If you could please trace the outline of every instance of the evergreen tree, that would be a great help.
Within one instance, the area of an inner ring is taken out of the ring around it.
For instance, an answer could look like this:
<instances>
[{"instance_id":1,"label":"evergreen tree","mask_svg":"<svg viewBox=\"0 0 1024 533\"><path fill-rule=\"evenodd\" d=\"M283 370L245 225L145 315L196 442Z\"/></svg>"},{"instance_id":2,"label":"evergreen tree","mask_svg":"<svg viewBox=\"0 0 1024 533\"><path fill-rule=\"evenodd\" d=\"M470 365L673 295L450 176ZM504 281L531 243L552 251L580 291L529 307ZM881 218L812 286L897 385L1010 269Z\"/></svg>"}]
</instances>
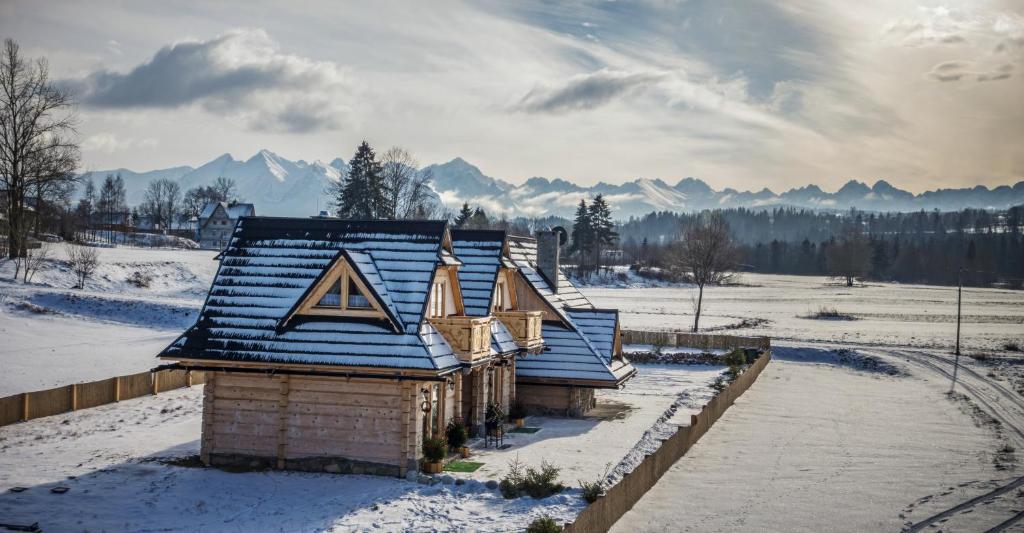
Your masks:
<instances>
[{"instance_id":1,"label":"evergreen tree","mask_svg":"<svg viewBox=\"0 0 1024 533\"><path fill-rule=\"evenodd\" d=\"M590 255L594 247L594 233L591 221L591 214L584 199L581 199L577 209L572 228L572 243L570 248L570 252L579 254L581 259Z\"/></svg>"},{"instance_id":2,"label":"evergreen tree","mask_svg":"<svg viewBox=\"0 0 1024 533\"><path fill-rule=\"evenodd\" d=\"M589 208L589 218L594 241L599 249L605 249L614 246L618 240L619 235L615 232L610 207L604 199L602 194L598 194L594 199Z\"/></svg>"},{"instance_id":3,"label":"evergreen tree","mask_svg":"<svg viewBox=\"0 0 1024 533\"><path fill-rule=\"evenodd\" d=\"M462 207L457 217L454 222L454 225L458 228L462 228L470 219L473 215L473 212L468 203L469 202L465 202Z\"/></svg>"},{"instance_id":4,"label":"evergreen tree","mask_svg":"<svg viewBox=\"0 0 1024 533\"><path fill-rule=\"evenodd\" d=\"M477 207L467 222L466 227L469 229L489 229L490 225L490 220L483 208Z\"/></svg>"},{"instance_id":5,"label":"evergreen tree","mask_svg":"<svg viewBox=\"0 0 1024 533\"><path fill-rule=\"evenodd\" d=\"M334 191L339 216L343 218L372 219L379 218L386 215L388 200L381 165L377 161L373 150L365 140L359 146L356 153L350 162L348 176Z\"/></svg>"}]
</instances>

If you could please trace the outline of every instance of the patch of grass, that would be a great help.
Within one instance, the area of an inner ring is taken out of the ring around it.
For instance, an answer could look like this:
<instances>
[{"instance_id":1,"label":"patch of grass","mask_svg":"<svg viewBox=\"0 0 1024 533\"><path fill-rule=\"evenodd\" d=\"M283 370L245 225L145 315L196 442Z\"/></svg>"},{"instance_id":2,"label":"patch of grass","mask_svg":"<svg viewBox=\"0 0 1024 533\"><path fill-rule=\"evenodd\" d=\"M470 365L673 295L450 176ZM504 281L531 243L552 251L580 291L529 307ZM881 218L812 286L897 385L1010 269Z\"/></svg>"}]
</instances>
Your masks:
<instances>
[{"instance_id":1,"label":"patch of grass","mask_svg":"<svg viewBox=\"0 0 1024 533\"><path fill-rule=\"evenodd\" d=\"M468 461L455 460L448 463L443 470L449 472L466 473L470 473L475 471L484 465L484 463Z\"/></svg>"},{"instance_id":2,"label":"patch of grass","mask_svg":"<svg viewBox=\"0 0 1024 533\"><path fill-rule=\"evenodd\" d=\"M511 431L511 433L520 433L531 434L536 433L543 428L537 427L522 427L516 428Z\"/></svg>"},{"instance_id":3,"label":"patch of grass","mask_svg":"<svg viewBox=\"0 0 1024 533\"><path fill-rule=\"evenodd\" d=\"M1015 341L1011 341L1004 343L1003 348L1005 351L1016 352L1021 352L1022 349L1019 343Z\"/></svg>"},{"instance_id":4,"label":"patch of grass","mask_svg":"<svg viewBox=\"0 0 1024 533\"><path fill-rule=\"evenodd\" d=\"M857 320L857 318L852 315L845 314L840 312L835 308L831 308L822 306L816 311L800 316L800 318L824 320Z\"/></svg>"}]
</instances>

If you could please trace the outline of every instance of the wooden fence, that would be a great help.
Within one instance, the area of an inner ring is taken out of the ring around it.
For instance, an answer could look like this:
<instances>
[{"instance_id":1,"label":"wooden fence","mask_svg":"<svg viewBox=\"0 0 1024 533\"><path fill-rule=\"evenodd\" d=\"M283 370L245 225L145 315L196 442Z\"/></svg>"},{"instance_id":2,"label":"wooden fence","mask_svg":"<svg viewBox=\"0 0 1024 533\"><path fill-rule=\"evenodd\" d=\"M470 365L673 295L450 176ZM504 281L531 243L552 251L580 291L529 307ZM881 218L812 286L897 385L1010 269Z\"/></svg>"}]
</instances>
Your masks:
<instances>
[{"instance_id":1,"label":"wooden fence","mask_svg":"<svg viewBox=\"0 0 1024 533\"><path fill-rule=\"evenodd\" d=\"M25 393L0 398L0 426L102 405L151 394L156 394L204 382L203 371L166 370L150 371L89 382L69 385L45 390Z\"/></svg>"},{"instance_id":2,"label":"wooden fence","mask_svg":"<svg viewBox=\"0 0 1024 533\"><path fill-rule=\"evenodd\" d=\"M633 471L626 475L600 498L583 509L573 522L565 524L564 533L585 532L606 532L651 489L665 472L683 456L708 430L734 402L742 394L748 389L768 363L771 356L770 351L766 351L735 380L703 407L699 414L691 416L690 426L682 426L653 453L647 456Z\"/></svg>"},{"instance_id":3,"label":"wooden fence","mask_svg":"<svg viewBox=\"0 0 1024 533\"><path fill-rule=\"evenodd\" d=\"M770 337L749 337L728 335L693 333L670 331L622 330L622 343L627 344L660 344L664 345L708 349L757 348L763 350L771 350Z\"/></svg>"}]
</instances>

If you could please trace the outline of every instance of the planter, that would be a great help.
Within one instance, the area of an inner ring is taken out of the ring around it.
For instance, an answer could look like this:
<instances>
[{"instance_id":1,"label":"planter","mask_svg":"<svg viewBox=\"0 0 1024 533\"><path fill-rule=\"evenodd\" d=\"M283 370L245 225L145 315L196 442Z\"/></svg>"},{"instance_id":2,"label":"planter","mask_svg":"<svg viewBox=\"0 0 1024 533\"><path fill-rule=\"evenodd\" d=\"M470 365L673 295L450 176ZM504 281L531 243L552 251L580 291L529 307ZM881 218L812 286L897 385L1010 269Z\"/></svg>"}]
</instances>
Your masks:
<instances>
[{"instance_id":1,"label":"planter","mask_svg":"<svg viewBox=\"0 0 1024 533\"><path fill-rule=\"evenodd\" d=\"M514 417L513 422L516 428L521 428L525 426L525 418L515 418Z\"/></svg>"},{"instance_id":2,"label":"planter","mask_svg":"<svg viewBox=\"0 0 1024 533\"><path fill-rule=\"evenodd\" d=\"M441 473L443 468L443 462L424 462L422 467L424 472L427 473L434 474Z\"/></svg>"},{"instance_id":3,"label":"planter","mask_svg":"<svg viewBox=\"0 0 1024 533\"><path fill-rule=\"evenodd\" d=\"M468 447L464 446L458 449L459 453L462 458L468 458L470 455L470 451Z\"/></svg>"}]
</instances>

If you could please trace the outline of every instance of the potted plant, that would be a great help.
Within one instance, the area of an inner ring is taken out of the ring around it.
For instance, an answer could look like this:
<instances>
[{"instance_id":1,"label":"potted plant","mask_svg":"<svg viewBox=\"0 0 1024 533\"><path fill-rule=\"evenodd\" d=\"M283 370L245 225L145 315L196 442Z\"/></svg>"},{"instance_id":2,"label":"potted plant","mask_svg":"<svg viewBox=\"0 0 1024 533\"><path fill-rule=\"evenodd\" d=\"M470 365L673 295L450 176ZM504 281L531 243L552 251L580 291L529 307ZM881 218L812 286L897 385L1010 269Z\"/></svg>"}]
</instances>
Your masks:
<instances>
[{"instance_id":1,"label":"potted plant","mask_svg":"<svg viewBox=\"0 0 1024 533\"><path fill-rule=\"evenodd\" d=\"M427 473L441 473L444 459L447 454L447 444L444 439L438 438L426 438L423 444L423 470Z\"/></svg>"},{"instance_id":2,"label":"potted plant","mask_svg":"<svg viewBox=\"0 0 1024 533\"><path fill-rule=\"evenodd\" d=\"M513 422L518 429L525 425L526 412L525 407L521 402L517 400L512 405L509 411L509 419Z\"/></svg>"},{"instance_id":3,"label":"potted plant","mask_svg":"<svg viewBox=\"0 0 1024 533\"><path fill-rule=\"evenodd\" d=\"M469 437L468 429L460 418L454 418L448 425L446 429L447 442L450 449L459 453L462 458L469 458L469 449L466 445Z\"/></svg>"},{"instance_id":4,"label":"potted plant","mask_svg":"<svg viewBox=\"0 0 1024 533\"><path fill-rule=\"evenodd\" d=\"M488 405L485 415L485 428L489 436L500 436L502 431L502 424L506 417L506 414L500 404L488 404Z\"/></svg>"}]
</instances>

